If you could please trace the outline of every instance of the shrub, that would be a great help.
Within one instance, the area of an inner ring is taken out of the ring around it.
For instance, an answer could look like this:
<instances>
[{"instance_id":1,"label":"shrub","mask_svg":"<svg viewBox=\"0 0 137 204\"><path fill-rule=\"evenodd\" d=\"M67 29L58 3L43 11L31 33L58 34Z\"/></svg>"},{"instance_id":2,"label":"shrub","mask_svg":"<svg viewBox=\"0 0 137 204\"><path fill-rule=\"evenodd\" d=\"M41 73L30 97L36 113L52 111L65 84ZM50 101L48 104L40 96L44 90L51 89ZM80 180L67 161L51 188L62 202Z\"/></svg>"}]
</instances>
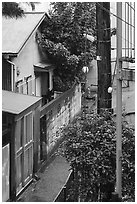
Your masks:
<instances>
[{"instance_id":1,"label":"shrub","mask_svg":"<svg viewBox=\"0 0 137 204\"><path fill-rule=\"evenodd\" d=\"M78 201L79 198L82 202L89 201L91 202L96 201L110 201L111 197L111 193L115 191L116 171L116 125L111 114L107 112L104 112L99 115L95 114L87 113L83 112L83 114L79 117L76 120L73 124L69 125L64 144L65 149L64 152L65 157L67 158L74 173L74 179L69 190L68 197L68 202L70 197L73 198L73 201ZM135 151L134 130L128 127L124 123L122 126L123 131L122 134L122 149L123 153L122 166L122 195L124 201L134 201L135 185Z\"/></svg>"}]
</instances>

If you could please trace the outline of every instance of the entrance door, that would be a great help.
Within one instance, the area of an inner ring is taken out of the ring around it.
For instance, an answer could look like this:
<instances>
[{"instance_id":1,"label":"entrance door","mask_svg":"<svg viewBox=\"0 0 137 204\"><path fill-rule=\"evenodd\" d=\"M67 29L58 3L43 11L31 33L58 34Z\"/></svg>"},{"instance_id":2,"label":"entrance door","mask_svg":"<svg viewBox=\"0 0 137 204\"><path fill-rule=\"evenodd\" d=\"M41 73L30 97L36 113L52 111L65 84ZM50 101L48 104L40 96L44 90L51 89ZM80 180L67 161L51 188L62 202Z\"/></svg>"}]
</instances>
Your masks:
<instances>
[{"instance_id":1,"label":"entrance door","mask_svg":"<svg viewBox=\"0 0 137 204\"><path fill-rule=\"evenodd\" d=\"M15 135L15 142L16 160L16 180L17 190L17 194L29 183L32 178L33 168L33 117L32 112L31 112L24 116L16 122Z\"/></svg>"}]
</instances>

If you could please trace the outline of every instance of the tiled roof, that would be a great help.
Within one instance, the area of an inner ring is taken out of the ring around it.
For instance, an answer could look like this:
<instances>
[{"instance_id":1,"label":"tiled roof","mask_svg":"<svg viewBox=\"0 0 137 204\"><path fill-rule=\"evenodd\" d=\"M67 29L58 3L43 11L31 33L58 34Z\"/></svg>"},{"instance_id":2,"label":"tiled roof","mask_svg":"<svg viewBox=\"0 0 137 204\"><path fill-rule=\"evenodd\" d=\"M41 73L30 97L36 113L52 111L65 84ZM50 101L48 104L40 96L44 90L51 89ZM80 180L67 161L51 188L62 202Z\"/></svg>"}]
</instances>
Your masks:
<instances>
[{"instance_id":1,"label":"tiled roof","mask_svg":"<svg viewBox=\"0 0 137 204\"><path fill-rule=\"evenodd\" d=\"M27 41L31 35L40 24L43 20L45 17L45 13L43 12L28 12L30 13L25 13L25 16L15 19L17 18L10 18L2 17L2 53L13 54L17 54L21 50L23 46Z\"/></svg>"}]
</instances>

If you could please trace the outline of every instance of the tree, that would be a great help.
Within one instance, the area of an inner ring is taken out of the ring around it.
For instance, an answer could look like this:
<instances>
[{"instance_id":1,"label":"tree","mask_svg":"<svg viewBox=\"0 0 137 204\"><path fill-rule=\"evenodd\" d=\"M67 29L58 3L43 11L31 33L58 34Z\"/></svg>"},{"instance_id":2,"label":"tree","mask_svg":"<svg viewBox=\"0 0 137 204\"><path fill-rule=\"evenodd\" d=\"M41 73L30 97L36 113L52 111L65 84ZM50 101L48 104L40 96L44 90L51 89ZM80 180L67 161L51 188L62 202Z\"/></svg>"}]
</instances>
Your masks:
<instances>
[{"instance_id":1,"label":"tree","mask_svg":"<svg viewBox=\"0 0 137 204\"><path fill-rule=\"evenodd\" d=\"M23 9L20 7L18 3L14 2L2 2L2 15L3 15L7 17L16 17L17 18L18 17L22 17L24 13Z\"/></svg>"},{"instance_id":2,"label":"tree","mask_svg":"<svg viewBox=\"0 0 137 204\"><path fill-rule=\"evenodd\" d=\"M64 155L68 161L74 173L74 180L72 180L71 187L69 190L68 197L67 196L68 201L78 201L78 199L83 202L87 201L94 202L103 202L111 201L112 192L114 192L115 188L116 173L115 175L116 168L116 125L114 120L109 112L103 112L99 114L95 114L87 113L83 112L83 114L77 118L75 122L68 127L68 131L64 133L66 138L64 142ZM122 130L122 141L123 147L122 168L123 166L122 175L123 184L122 187L122 195L123 201L135 201L135 138L134 129L129 128L127 124L123 123Z\"/></svg>"},{"instance_id":3,"label":"tree","mask_svg":"<svg viewBox=\"0 0 137 204\"><path fill-rule=\"evenodd\" d=\"M10 18L17 17L15 18L22 17L24 15L24 11L21 6L20 3L12 2L2 2L2 15L6 17L12 17ZM32 10L35 10L35 4L37 4L40 2L24 2L25 4L29 4L31 6Z\"/></svg>"},{"instance_id":4,"label":"tree","mask_svg":"<svg viewBox=\"0 0 137 204\"><path fill-rule=\"evenodd\" d=\"M63 83L66 90L71 87L74 81L75 77L82 78L82 67L86 64L87 65L90 60L92 60L95 55L95 46L88 40L85 48L85 39L83 34L88 32L90 34L95 35L95 3L91 2L92 3L84 2L54 2L50 5L52 5L52 10L49 11L50 19L46 20L43 29L41 38L39 38L39 43L42 48L44 52L46 52L51 60L55 62L56 66L55 73L56 78L54 81L59 82L59 78L62 83L60 87L62 91Z\"/></svg>"}]
</instances>

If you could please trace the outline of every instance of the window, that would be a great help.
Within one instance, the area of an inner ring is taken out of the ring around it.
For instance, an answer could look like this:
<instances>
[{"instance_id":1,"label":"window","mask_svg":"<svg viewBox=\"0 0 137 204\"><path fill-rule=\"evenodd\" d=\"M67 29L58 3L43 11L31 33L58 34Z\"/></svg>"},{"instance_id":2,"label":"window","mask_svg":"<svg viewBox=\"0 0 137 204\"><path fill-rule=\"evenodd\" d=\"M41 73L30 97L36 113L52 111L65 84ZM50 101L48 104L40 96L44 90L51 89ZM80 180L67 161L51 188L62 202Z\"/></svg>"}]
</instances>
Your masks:
<instances>
[{"instance_id":1,"label":"window","mask_svg":"<svg viewBox=\"0 0 137 204\"><path fill-rule=\"evenodd\" d=\"M17 153L20 149L21 148L22 148L23 141L24 129L24 118L22 118L16 122L15 135L16 135L15 140L15 149Z\"/></svg>"}]
</instances>

